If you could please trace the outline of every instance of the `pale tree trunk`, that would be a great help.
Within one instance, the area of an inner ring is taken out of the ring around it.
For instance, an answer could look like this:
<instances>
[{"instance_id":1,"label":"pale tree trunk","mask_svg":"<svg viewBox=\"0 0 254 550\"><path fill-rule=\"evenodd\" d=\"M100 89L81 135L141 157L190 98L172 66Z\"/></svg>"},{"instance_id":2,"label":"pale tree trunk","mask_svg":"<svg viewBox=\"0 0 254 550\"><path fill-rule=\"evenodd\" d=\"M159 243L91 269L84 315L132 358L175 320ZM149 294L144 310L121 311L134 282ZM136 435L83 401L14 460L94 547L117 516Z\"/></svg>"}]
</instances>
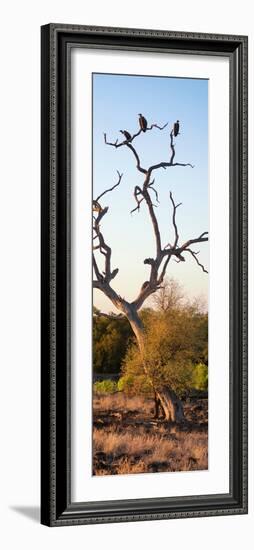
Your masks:
<instances>
[{"instance_id":1,"label":"pale tree trunk","mask_svg":"<svg viewBox=\"0 0 254 550\"><path fill-rule=\"evenodd\" d=\"M177 396L174 391L166 386L162 386L161 388L157 389L154 384L152 378L149 373L145 363L144 342L144 329L143 324L135 309L131 307L128 307L128 311L125 313L136 337L140 353L144 371L153 389L155 398L155 415L158 415L159 411L158 403L160 404L166 421L180 423L184 421L184 414L182 402Z\"/></svg>"},{"instance_id":2,"label":"pale tree trunk","mask_svg":"<svg viewBox=\"0 0 254 550\"><path fill-rule=\"evenodd\" d=\"M158 419L160 415L160 411L161 407L160 406L160 402L157 395L156 391L154 389L154 408L155 406L154 415L155 419Z\"/></svg>"}]
</instances>

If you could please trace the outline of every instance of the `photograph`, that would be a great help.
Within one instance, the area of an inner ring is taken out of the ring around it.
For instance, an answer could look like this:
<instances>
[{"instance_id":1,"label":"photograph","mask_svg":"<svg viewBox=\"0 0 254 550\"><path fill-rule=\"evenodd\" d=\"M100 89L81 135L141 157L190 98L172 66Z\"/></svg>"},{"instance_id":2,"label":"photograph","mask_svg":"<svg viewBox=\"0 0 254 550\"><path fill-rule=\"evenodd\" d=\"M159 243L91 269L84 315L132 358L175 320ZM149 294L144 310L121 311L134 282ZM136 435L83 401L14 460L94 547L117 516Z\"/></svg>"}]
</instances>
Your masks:
<instances>
[{"instance_id":1,"label":"photograph","mask_svg":"<svg viewBox=\"0 0 254 550\"><path fill-rule=\"evenodd\" d=\"M92 474L98 476L208 470L209 349L208 340L209 308L209 147L208 139L209 79L131 74L92 73L92 216L93 281L92 344L93 379Z\"/></svg>"}]
</instances>

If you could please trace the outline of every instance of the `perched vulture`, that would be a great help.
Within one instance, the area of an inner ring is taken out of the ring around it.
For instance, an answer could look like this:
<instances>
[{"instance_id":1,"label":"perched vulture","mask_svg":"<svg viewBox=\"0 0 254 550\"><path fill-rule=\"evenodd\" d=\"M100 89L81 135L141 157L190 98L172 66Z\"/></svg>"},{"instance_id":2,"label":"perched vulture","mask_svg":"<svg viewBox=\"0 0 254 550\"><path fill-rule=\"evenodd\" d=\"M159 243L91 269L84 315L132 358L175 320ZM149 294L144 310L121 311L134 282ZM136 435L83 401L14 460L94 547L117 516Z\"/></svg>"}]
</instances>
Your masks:
<instances>
[{"instance_id":1,"label":"perched vulture","mask_svg":"<svg viewBox=\"0 0 254 550\"><path fill-rule=\"evenodd\" d=\"M147 121L144 116L140 113L139 114L139 124L142 131L145 132L147 128Z\"/></svg>"},{"instance_id":2,"label":"perched vulture","mask_svg":"<svg viewBox=\"0 0 254 550\"><path fill-rule=\"evenodd\" d=\"M127 130L120 130L121 133L125 136L126 140L130 140L132 136L131 135Z\"/></svg>"},{"instance_id":3,"label":"perched vulture","mask_svg":"<svg viewBox=\"0 0 254 550\"><path fill-rule=\"evenodd\" d=\"M173 128L174 136L176 137L179 133L180 126L179 121L178 119L174 124Z\"/></svg>"}]
</instances>

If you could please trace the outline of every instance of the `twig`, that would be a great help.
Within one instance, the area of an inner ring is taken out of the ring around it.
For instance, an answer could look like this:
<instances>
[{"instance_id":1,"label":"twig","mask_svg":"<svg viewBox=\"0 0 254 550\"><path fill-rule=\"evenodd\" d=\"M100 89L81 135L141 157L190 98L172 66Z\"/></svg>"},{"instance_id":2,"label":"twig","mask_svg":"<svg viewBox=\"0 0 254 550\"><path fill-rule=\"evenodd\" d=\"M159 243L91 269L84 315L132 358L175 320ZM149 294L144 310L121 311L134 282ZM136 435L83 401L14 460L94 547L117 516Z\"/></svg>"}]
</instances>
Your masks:
<instances>
[{"instance_id":1,"label":"twig","mask_svg":"<svg viewBox=\"0 0 254 550\"><path fill-rule=\"evenodd\" d=\"M96 198L95 201L97 203L99 203L99 200L107 193L113 191L116 187L120 185L123 175L124 174L120 174L120 173L117 169L118 176L119 178L117 183L113 186L111 188L107 189Z\"/></svg>"},{"instance_id":2,"label":"twig","mask_svg":"<svg viewBox=\"0 0 254 550\"><path fill-rule=\"evenodd\" d=\"M203 272L208 274L208 272L205 268L203 264L200 263L197 257L197 254L198 256L199 252L192 251L192 250L187 248L186 250L185 248L185 252L189 252L195 260L199 267L201 267L201 268Z\"/></svg>"},{"instance_id":3,"label":"twig","mask_svg":"<svg viewBox=\"0 0 254 550\"><path fill-rule=\"evenodd\" d=\"M172 203L173 207L173 212L172 221L175 231L175 241L173 247L174 248L176 248L179 238L178 229L176 223L176 211L177 209L182 203L175 204L172 194L171 190L170 192L170 199Z\"/></svg>"}]
</instances>

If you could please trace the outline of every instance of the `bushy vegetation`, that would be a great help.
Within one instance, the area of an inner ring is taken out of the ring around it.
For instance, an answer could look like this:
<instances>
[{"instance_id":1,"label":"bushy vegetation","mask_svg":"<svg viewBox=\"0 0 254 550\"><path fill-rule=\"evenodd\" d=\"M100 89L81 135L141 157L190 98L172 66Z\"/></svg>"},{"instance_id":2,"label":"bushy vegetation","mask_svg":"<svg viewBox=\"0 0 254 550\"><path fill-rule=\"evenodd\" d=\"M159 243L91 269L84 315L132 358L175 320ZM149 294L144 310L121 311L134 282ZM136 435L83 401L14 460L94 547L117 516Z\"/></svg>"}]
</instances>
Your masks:
<instances>
[{"instance_id":1,"label":"bushy vegetation","mask_svg":"<svg viewBox=\"0 0 254 550\"><path fill-rule=\"evenodd\" d=\"M95 383L94 388L97 393L113 393L118 390L128 395L153 395L151 380L156 389L168 385L180 397L192 390L207 391L208 385L208 315L198 303L189 303L185 300L181 287L173 280L169 280L155 296L151 308L143 309L140 315L145 329L145 364L149 377L145 375L139 349L127 320L117 318L95 317L93 327L93 350L94 372L105 374L115 373L119 375L119 380L117 384L110 379Z\"/></svg>"},{"instance_id":2,"label":"bushy vegetation","mask_svg":"<svg viewBox=\"0 0 254 550\"><path fill-rule=\"evenodd\" d=\"M143 319L145 327L145 364L150 377L157 389L164 385L171 387L180 397L193 388L201 390L207 389L208 369L205 363L207 359L207 316L200 312L192 306L187 306L178 310L174 309L164 312L151 311ZM128 349L122 365L123 389L130 394L149 392L148 377L144 376L139 349L134 341Z\"/></svg>"},{"instance_id":3,"label":"bushy vegetation","mask_svg":"<svg viewBox=\"0 0 254 550\"><path fill-rule=\"evenodd\" d=\"M132 335L132 331L127 319L110 318L102 316L97 316L95 315L93 319L93 368L95 373L106 374L120 373L121 364L126 353L129 342Z\"/></svg>"},{"instance_id":4,"label":"bushy vegetation","mask_svg":"<svg viewBox=\"0 0 254 550\"><path fill-rule=\"evenodd\" d=\"M208 389L208 366L202 363L197 364L199 365L195 365L193 373L192 381L193 387L194 389L206 392Z\"/></svg>"},{"instance_id":5,"label":"bushy vegetation","mask_svg":"<svg viewBox=\"0 0 254 550\"><path fill-rule=\"evenodd\" d=\"M119 380L117 385L118 387L118 391L123 391L126 395L131 396L136 395L140 395L140 394L148 396L152 394L152 389L150 384L147 378L144 374L137 374L139 375L131 374L127 374L122 376Z\"/></svg>"},{"instance_id":6,"label":"bushy vegetation","mask_svg":"<svg viewBox=\"0 0 254 550\"><path fill-rule=\"evenodd\" d=\"M95 394L110 394L115 393L118 389L117 384L115 381L108 379L109 380L105 379L107 380L98 381L93 384L93 389Z\"/></svg>"}]
</instances>

